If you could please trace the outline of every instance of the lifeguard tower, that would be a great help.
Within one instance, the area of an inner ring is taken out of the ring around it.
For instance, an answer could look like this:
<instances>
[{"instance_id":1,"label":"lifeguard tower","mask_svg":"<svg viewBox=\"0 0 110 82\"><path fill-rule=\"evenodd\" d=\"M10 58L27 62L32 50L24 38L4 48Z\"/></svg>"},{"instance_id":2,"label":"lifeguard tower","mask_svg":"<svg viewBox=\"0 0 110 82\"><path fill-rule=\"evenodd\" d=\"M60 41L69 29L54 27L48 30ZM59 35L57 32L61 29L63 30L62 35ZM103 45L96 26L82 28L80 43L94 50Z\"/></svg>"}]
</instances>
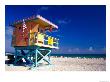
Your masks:
<instances>
[{"instance_id":1,"label":"lifeguard tower","mask_svg":"<svg viewBox=\"0 0 110 82\"><path fill-rule=\"evenodd\" d=\"M51 64L50 59L50 54L52 49L56 49L60 48L58 46L58 39L51 36L45 34L49 31L50 32L51 32L58 29L58 26L54 24L46 19L39 15L35 16L33 16L26 19L25 19L18 21L11 25L12 26L14 27L13 31L12 40L12 45L15 49L15 57L14 64L17 64L24 59L25 62L30 66L30 65L35 67L37 66L44 61L45 61L49 64Z\"/></svg>"}]
</instances>

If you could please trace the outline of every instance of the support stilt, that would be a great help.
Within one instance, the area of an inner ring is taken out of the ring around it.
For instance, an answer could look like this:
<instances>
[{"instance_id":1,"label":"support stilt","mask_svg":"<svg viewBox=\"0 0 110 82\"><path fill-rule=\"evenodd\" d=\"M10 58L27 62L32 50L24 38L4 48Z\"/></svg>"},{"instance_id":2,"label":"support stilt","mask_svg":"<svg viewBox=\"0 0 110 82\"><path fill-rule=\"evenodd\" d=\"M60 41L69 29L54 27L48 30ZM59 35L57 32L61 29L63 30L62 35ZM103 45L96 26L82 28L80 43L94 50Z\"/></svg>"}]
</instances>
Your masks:
<instances>
[{"instance_id":1,"label":"support stilt","mask_svg":"<svg viewBox=\"0 0 110 82\"><path fill-rule=\"evenodd\" d=\"M44 48L40 47L36 47L32 48L31 46L29 47L15 47L15 59L14 63L16 66L19 62L20 63L21 60L22 62L23 58L28 66L37 67L42 61L46 61L49 65L51 64L50 60L50 56L51 50L50 48L46 48L42 47Z\"/></svg>"}]
</instances>

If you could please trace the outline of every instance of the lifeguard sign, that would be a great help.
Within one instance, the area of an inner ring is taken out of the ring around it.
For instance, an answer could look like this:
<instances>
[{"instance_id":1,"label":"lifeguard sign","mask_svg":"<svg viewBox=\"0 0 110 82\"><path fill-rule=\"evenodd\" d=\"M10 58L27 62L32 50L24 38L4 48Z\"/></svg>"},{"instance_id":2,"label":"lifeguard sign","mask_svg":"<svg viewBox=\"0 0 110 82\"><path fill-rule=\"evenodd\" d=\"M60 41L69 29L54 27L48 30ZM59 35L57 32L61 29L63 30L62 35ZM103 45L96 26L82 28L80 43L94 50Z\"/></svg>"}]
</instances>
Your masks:
<instances>
[{"instance_id":1,"label":"lifeguard sign","mask_svg":"<svg viewBox=\"0 0 110 82\"><path fill-rule=\"evenodd\" d=\"M51 36L46 35L47 30L48 31L52 32L53 30L57 30L58 28L59 27L46 19L39 15L35 16L33 16L29 18L18 21L11 25L14 27L12 39L12 45L15 49L15 61L14 63L16 64L21 60L24 58L27 64L27 61L30 65L30 63L35 66L38 66L40 61L44 60L50 64L49 55L51 51L52 48L58 49L59 48L58 45L58 39ZM44 59L47 58L49 59Z\"/></svg>"}]
</instances>

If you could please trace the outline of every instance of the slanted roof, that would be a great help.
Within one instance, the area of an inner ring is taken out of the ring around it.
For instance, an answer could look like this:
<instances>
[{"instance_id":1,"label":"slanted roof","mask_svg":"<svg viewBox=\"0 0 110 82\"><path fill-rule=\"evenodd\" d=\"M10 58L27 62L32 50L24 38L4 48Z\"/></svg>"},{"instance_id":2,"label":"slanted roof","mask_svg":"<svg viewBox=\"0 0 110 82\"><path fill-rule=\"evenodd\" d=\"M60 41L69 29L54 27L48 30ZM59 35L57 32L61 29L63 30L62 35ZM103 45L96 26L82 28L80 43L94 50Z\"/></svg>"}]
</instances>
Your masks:
<instances>
[{"instance_id":1,"label":"slanted roof","mask_svg":"<svg viewBox=\"0 0 110 82\"><path fill-rule=\"evenodd\" d=\"M53 28L57 28L58 30L58 26L54 24L48 20L39 15L33 17L31 17L27 19L23 19L26 21L24 22L28 21L33 21L40 24L44 26L48 26L46 27L51 26ZM15 26L14 25L23 23L23 20L22 22L21 20L16 22L11 26Z\"/></svg>"},{"instance_id":2,"label":"slanted roof","mask_svg":"<svg viewBox=\"0 0 110 82\"><path fill-rule=\"evenodd\" d=\"M38 21L42 21L43 24L43 22L48 24L49 25L50 25L55 28L57 28L59 27L46 19L39 15L37 15Z\"/></svg>"}]
</instances>

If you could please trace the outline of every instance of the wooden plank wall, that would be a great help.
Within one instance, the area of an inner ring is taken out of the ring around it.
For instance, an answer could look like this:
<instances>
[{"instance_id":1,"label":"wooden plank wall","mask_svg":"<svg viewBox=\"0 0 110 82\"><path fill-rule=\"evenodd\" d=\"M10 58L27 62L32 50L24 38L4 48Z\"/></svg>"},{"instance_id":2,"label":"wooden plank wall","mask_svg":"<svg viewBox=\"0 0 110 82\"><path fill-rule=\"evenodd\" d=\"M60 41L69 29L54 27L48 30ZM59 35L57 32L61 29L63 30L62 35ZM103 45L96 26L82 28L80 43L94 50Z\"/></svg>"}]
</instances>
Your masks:
<instances>
[{"instance_id":1,"label":"wooden plank wall","mask_svg":"<svg viewBox=\"0 0 110 82\"><path fill-rule=\"evenodd\" d=\"M16 23L15 28L13 32L13 36L15 37L15 39L12 43L12 45L17 46L28 46L28 42L29 38L28 35L30 32L31 29L31 32L38 32L38 24L34 22L30 21L29 22L25 22L27 28L26 29L25 28L23 33L23 25L21 22L21 24L17 24Z\"/></svg>"}]
</instances>

